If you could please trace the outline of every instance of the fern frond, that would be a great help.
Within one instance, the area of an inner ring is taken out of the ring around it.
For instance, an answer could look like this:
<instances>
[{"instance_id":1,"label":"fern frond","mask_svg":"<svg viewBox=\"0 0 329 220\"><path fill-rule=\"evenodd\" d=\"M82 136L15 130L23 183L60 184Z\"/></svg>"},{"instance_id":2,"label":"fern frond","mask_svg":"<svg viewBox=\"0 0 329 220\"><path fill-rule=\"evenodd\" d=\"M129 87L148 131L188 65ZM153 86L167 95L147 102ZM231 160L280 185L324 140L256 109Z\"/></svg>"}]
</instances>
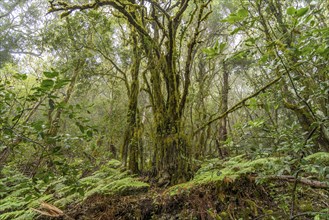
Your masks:
<instances>
[{"instance_id":1,"label":"fern frond","mask_svg":"<svg viewBox=\"0 0 329 220\"><path fill-rule=\"evenodd\" d=\"M0 215L0 220L17 220L17 219L32 220L34 216L35 215L28 214L26 210L19 210L17 211L7 212ZM25 218L22 218L23 217Z\"/></svg>"},{"instance_id":2,"label":"fern frond","mask_svg":"<svg viewBox=\"0 0 329 220\"><path fill-rule=\"evenodd\" d=\"M23 201L20 200L20 199L13 197L8 197L5 199L0 201L0 212L3 212L7 210L15 210L24 208L27 204L29 202Z\"/></svg>"},{"instance_id":3,"label":"fern frond","mask_svg":"<svg viewBox=\"0 0 329 220\"><path fill-rule=\"evenodd\" d=\"M54 202L54 206L55 205L59 207L64 207L68 205L68 204L80 202L81 201L83 197L78 193L75 193L66 197L64 197Z\"/></svg>"}]
</instances>

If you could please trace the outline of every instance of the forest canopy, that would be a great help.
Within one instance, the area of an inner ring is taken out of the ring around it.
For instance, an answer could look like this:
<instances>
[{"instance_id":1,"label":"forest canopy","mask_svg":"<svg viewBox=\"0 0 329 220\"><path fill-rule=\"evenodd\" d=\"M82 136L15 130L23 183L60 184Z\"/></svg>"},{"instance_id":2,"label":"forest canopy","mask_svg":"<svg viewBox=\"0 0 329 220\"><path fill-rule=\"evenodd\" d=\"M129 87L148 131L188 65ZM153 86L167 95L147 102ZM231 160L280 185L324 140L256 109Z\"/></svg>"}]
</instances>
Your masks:
<instances>
[{"instance_id":1,"label":"forest canopy","mask_svg":"<svg viewBox=\"0 0 329 220\"><path fill-rule=\"evenodd\" d=\"M270 219L304 218L325 219L329 217L329 64L329 3L325 0L296 0L290 1L274 0L96 0L3 0L0 4L0 219L33 219L47 216L76 219L65 212L69 204L82 203L96 195L105 196L148 195L150 188L165 189L169 196L177 196L183 193L201 191L209 201L221 201L224 205L204 207L207 211L190 212L190 217L176 212L179 220L194 217L201 219L251 219L259 218ZM261 192L255 198L247 193L234 195L244 201L239 205L251 208L244 213L232 208L232 203L225 200L239 183L245 192ZM153 207L151 216L165 220L168 216L159 216L167 206L163 203L161 211ZM147 215L134 213L134 218L149 219ZM197 210L193 205L184 200L191 210ZM113 219L113 212L102 219ZM266 195L268 205L259 198ZM274 188L276 182L287 185ZM278 209L268 211L273 203ZM253 190L261 184L263 190ZM299 202L305 193L305 203ZM222 183L227 188L219 188ZM273 192L283 193L275 196Z\"/></svg>"}]
</instances>

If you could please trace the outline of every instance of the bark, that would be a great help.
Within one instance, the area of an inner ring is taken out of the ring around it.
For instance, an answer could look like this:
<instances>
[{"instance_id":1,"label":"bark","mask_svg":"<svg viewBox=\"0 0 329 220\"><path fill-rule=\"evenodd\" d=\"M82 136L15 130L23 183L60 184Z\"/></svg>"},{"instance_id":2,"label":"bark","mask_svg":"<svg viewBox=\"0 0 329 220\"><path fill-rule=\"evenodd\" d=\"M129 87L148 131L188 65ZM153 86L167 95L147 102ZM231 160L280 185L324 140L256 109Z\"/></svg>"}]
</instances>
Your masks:
<instances>
[{"instance_id":1,"label":"bark","mask_svg":"<svg viewBox=\"0 0 329 220\"><path fill-rule=\"evenodd\" d=\"M160 184L165 183L170 184L174 184L185 181L189 179L189 155L187 143L184 136L178 131L180 122L176 122L176 124L170 121L170 117L164 121L164 122L158 130L156 134L157 146L158 151L156 156L157 158L156 162L157 172Z\"/></svg>"},{"instance_id":2,"label":"bark","mask_svg":"<svg viewBox=\"0 0 329 220\"><path fill-rule=\"evenodd\" d=\"M297 179L297 182L304 185L310 186L314 188L325 189L329 189L329 185L328 183L315 180L311 180L303 177ZM293 176L286 175L282 175L280 176L271 176L267 177L268 179L273 180L280 180L294 183L296 182L296 178Z\"/></svg>"},{"instance_id":3,"label":"bark","mask_svg":"<svg viewBox=\"0 0 329 220\"><path fill-rule=\"evenodd\" d=\"M284 100L284 106L289 109L293 111L297 117L302 129L308 133L312 131L313 127L317 122L305 106L304 107L300 107L286 100ZM326 134L326 131L324 126L320 126L320 129L317 130L318 136L315 143L318 147L317 151L318 150L323 150L328 152L329 150L329 140Z\"/></svg>"},{"instance_id":4,"label":"bark","mask_svg":"<svg viewBox=\"0 0 329 220\"><path fill-rule=\"evenodd\" d=\"M83 66L85 61L80 59L77 62L75 69L73 70L73 74L71 80L71 81L66 91L65 96L65 97L62 102L64 104L68 104L69 101L74 91L75 86L81 71L82 67ZM56 136L60 127L60 121L62 114L63 110L62 108L58 108L55 112L53 117L52 114L52 108L50 108L49 117L49 122L50 126L47 133L50 138Z\"/></svg>"},{"instance_id":5,"label":"bark","mask_svg":"<svg viewBox=\"0 0 329 220\"><path fill-rule=\"evenodd\" d=\"M124 166L127 166L132 172L137 173L139 172L139 166L138 161L139 157L140 135L140 124L138 114L138 106L139 84L139 72L141 59L140 58L140 54L138 50L138 44L136 36L132 35L134 44L133 53L133 63L131 69L131 75L132 81L130 87L128 97L129 95L129 101L127 117L127 125L124 137L124 141L122 149L122 158Z\"/></svg>"},{"instance_id":6,"label":"bark","mask_svg":"<svg viewBox=\"0 0 329 220\"><path fill-rule=\"evenodd\" d=\"M200 55L202 56L199 56L197 75L198 91L197 99L198 99L194 107L192 104L191 109L191 123L193 128L192 109L194 109L195 108L198 113L199 120L204 121L206 121L208 117L207 116L207 109L205 105L206 90L209 85L209 79L208 79L206 70L205 65L206 65L205 60L206 56ZM204 158L207 150L206 148L210 133L211 133L209 128L207 129L202 130L199 135L194 136L194 139L197 143L197 145L193 147L194 151L194 158L197 159Z\"/></svg>"},{"instance_id":7,"label":"bark","mask_svg":"<svg viewBox=\"0 0 329 220\"><path fill-rule=\"evenodd\" d=\"M224 117L220 119L219 124L220 122L218 137L218 141L216 141L216 144L219 152L219 156L222 158L226 157L228 155L228 151L227 150L223 148L224 144L224 143L227 139L228 132L227 131L227 115L224 116ZM223 79L221 103L221 112L223 113L227 111L228 109L228 103L229 83L229 73L227 68L227 64L224 60L223 63Z\"/></svg>"}]
</instances>

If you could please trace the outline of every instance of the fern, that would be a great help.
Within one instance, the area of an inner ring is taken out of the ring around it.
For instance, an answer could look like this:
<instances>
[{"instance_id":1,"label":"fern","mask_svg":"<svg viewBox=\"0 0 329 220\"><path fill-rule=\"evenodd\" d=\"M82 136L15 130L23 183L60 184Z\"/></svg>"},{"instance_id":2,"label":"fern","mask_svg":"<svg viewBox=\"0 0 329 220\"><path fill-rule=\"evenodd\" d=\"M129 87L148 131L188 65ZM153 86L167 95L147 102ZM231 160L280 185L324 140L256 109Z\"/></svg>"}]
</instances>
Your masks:
<instances>
[{"instance_id":1,"label":"fern","mask_svg":"<svg viewBox=\"0 0 329 220\"><path fill-rule=\"evenodd\" d=\"M90 176L79 179L78 174L74 174L77 176L62 176L50 178L46 183L41 180L32 180L15 170L4 169L4 173L9 177L0 179L0 186L1 190L0 199L0 220L14 219L17 220L26 220L33 219L39 214L31 210L31 208L37 209L40 205L41 202L46 202L62 208L65 208L68 204L80 202L92 195L97 194L129 194L135 192L140 192L148 190L149 185L136 179L126 171L127 172L122 172L118 169L122 164L116 160L111 160Z\"/></svg>"},{"instance_id":2,"label":"fern","mask_svg":"<svg viewBox=\"0 0 329 220\"><path fill-rule=\"evenodd\" d=\"M13 220L11 219L19 220L17 219L25 220L34 219L35 216L37 216L33 213L29 212L26 210L16 210L18 211L7 212L3 214L0 215L0 220Z\"/></svg>"},{"instance_id":3,"label":"fern","mask_svg":"<svg viewBox=\"0 0 329 220\"><path fill-rule=\"evenodd\" d=\"M82 196L78 193L73 193L75 194L72 194L66 197L64 197L54 202L54 205L60 208L63 208L70 204L80 202L82 200Z\"/></svg>"},{"instance_id":4,"label":"fern","mask_svg":"<svg viewBox=\"0 0 329 220\"><path fill-rule=\"evenodd\" d=\"M268 173L272 174L279 171L283 164L283 159L279 158L271 157L265 158L261 158L254 160L246 160L244 155L240 155L235 157L234 157L229 160L224 162L219 159L213 159L205 162L197 172L192 181L178 185L172 187L168 190L169 194L173 195L182 190L187 190L198 185L206 184L212 182L222 182L228 179L231 181L233 181L243 175L251 173L256 173L264 175Z\"/></svg>"},{"instance_id":5,"label":"fern","mask_svg":"<svg viewBox=\"0 0 329 220\"><path fill-rule=\"evenodd\" d=\"M25 210L21 213L19 214L21 215L16 216L15 220L30 220L35 219L38 214L37 214L33 211L29 209L30 210Z\"/></svg>"},{"instance_id":6,"label":"fern","mask_svg":"<svg viewBox=\"0 0 329 220\"><path fill-rule=\"evenodd\" d=\"M9 197L9 199L4 201L4 203L0 204L1 206L0 210L1 212L9 210L13 210L20 209L24 207L28 204L28 202L22 201L18 200L20 199L14 198Z\"/></svg>"}]
</instances>

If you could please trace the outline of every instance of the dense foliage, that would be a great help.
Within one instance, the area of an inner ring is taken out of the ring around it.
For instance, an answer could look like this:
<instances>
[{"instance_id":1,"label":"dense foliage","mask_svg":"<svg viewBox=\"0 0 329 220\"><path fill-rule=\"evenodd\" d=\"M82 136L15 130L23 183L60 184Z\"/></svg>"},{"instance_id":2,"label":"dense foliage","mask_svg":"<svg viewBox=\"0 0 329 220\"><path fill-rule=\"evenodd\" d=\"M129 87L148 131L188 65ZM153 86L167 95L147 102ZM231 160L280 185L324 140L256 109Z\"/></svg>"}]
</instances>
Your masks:
<instances>
[{"instance_id":1,"label":"dense foliage","mask_svg":"<svg viewBox=\"0 0 329 220\"><path fill-rule=\"evenodd\" d=\"M124 196L148 193L149 188L160 187L168 189L163 193L164 198L174 198L191 193L218 194L207 197L209 205L204 207L206 214L196 211L193 201L175 211L178 218L223 219L253 218L290 219L304 218L325 219L329 217L329 64L329 3L325 0L295 0L291 1L275 0L235 1L217 0L147 1L126 0L64 1L28 0L3 0L0 6L0 219L33 219L44 215L72 217L61 210L83 203L96 196ZM254 183L242 189L255 193L258 185L264 187L258 196L248 198L252 193L233 195L242 207L249 207L244 213L234 207L231 193L246 180ZM136 218L170 218L160 213L168 207L162 204L134 214ZM107 219L118 217L112 209ZM158 198L144 198L156 204ZM260 201L266 193L268 202ZM194 209L185 217L185 210ZM274 203L278 209L270 209Z\"/></svg>"}]
</instances>

